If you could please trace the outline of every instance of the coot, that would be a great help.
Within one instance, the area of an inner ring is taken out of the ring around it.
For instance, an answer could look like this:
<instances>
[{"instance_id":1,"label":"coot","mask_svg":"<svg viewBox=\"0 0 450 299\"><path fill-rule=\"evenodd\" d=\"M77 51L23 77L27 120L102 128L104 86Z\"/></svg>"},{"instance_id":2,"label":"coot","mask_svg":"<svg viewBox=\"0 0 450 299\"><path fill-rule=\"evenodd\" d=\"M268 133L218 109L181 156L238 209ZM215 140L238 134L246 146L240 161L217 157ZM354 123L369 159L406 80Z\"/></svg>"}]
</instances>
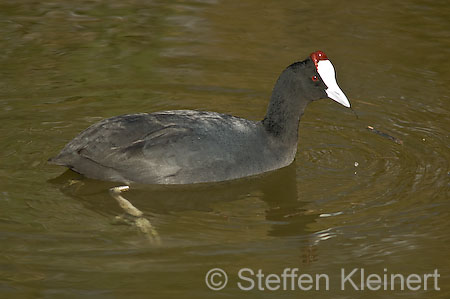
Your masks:
<instances>
[{"instance_id":1,"label":"coot","mask_svg":"<svg viewBox=\"0 0 450 299\"><path fill-rule=\"evenodd\" d=\"M67 167L90 178L126 183L163 184L185 184L224 181L258 174L285 167L293 162L297 149L299 121L308 103L315 100L328 97L349 108L350 103L337 84L333 65L322 51L315 51L306 60L291 64L281 73L274 87L266 115L262 121L253 121L225 114L192 110L181 110L122 115L106 119L91 126L68 143L56 157L49 159L50 163Z\"/></svg>"}]
</instances>

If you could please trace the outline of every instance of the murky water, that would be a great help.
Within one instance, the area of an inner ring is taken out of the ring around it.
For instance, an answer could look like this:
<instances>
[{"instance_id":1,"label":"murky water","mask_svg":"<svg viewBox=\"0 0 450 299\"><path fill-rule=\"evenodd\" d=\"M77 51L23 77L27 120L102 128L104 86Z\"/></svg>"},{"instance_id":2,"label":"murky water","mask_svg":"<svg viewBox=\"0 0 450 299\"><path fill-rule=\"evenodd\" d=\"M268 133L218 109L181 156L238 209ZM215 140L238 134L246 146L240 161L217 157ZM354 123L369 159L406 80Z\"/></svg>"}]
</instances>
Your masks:
<instances>
[{"instance_id":1,"label":"murky water","mask_svg":"<svg viewBox=\"0 0 450 299\"><path fill-rule=\"evenodd\" d=\"M450 298L449 170L450 80L450 6L444 1L355 1L344 4L333 1L113 1L1 1L0 8L0 298L119 298L243 296L260 297L314 296L319 298L392 297ZM82 129L103 118L120 114L175 109L201 109L233 114L255 120L263 117L274 82L283 68L319 49L327 53L337 69L338 80L359 116L358 120L351 111L327 99L310 104L301 122L297 160L289 167L260 177L219 184L176 187L139 186L123 195L145 214L161 241L153 244L134 222L115 219L124 212L107 191L113 184L83 179L62 169L45 163ZM341 267L348 273L354 268L364 268L365 273L427 274L438 268L440 292L435 290L430 278L427 290L412 291L394 284L396 290L356 291L349 284L341 291ZM242 291L237 284L250 285L237 276L242 267L280 275L285 268L299 268L300 273L329 275L329 291L322 285L319 291L286 290ZM205 272L214 267L222 268L230 276L227 287L214 292L205 285ZM368 130L368 125L403 140L402 146Z\"/></svg>"}]
</instances>

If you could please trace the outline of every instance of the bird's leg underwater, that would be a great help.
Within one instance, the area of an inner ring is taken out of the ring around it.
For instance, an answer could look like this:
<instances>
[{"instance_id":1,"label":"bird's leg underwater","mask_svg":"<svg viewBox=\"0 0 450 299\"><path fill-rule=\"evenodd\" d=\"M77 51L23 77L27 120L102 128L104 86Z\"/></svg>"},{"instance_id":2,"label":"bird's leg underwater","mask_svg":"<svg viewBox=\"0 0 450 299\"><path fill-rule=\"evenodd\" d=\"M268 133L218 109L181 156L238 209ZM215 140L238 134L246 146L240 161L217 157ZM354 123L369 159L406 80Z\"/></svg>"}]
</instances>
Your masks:
<instances>
[{"instance_id":1,"label":"bird's leg underwater","mask_svg":"<svg viewBox=\"0 0 450 299\"><path fill-rule=\"evenodd\" d=\"M144 217L144 213L131 204L130 202L121 195L121 193L130 190L129 186L119 186L108 189L111 195L118 203L127 215L131 216L133 224L143 233L147 236L151 243L156 245L160 245L161 241L158 233L152 225L149 220ZM118 216L117 218L121 220L125 220L124 216Z\"/></svg>"}]
</instances>

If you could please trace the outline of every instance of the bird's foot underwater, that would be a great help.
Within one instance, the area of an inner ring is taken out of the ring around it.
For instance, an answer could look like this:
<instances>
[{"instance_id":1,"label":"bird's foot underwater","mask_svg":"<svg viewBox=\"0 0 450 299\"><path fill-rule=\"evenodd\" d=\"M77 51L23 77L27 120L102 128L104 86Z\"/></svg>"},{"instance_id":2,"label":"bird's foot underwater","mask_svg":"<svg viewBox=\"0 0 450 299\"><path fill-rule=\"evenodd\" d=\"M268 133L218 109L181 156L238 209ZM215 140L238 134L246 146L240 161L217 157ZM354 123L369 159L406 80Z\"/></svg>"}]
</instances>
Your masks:
<instances>
[{"instance_id":1,"label":"bird's foot underwater","mask_svg":"<svg viewBox=\"0 0 450 299\"><path fill-rule=\"evenodd\" d=\"M129 186L117 186L109 189L111 195L118 203L123 210L124 210L125 214L115 217L116 222L120 224L127 224L132 226L136 226L148 239L153 245L160 245L161 243L160 237L158 233L148 219L144 217L144 213L131 204L130 202L121 195L121 193L129 190Z\"/></svg>"}]
</instances>

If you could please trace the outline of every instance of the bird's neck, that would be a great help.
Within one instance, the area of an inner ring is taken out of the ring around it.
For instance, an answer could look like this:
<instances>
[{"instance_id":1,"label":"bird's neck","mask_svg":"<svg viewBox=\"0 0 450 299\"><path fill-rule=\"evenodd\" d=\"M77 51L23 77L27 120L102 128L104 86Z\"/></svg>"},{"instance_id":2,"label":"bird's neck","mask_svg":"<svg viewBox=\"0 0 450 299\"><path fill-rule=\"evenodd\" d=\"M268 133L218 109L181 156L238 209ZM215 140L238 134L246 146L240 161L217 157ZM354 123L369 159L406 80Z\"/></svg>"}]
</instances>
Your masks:
<instances>
[{"instance_id":1,"label":"bird's neck","mask_svg":"<svg viewBox=\"0 0 450 299\"><path fill-rule=\"evenodd\" d=\"M297 147L299 122L309 101L304 95L302 83L295 80L295 75L288 73L293 71L287 68L280 76L273 90L271 98L266 115L262 122L264 127L268 134L279 140L284 145L288 147Z\"/></svg>"}]
</instances>

